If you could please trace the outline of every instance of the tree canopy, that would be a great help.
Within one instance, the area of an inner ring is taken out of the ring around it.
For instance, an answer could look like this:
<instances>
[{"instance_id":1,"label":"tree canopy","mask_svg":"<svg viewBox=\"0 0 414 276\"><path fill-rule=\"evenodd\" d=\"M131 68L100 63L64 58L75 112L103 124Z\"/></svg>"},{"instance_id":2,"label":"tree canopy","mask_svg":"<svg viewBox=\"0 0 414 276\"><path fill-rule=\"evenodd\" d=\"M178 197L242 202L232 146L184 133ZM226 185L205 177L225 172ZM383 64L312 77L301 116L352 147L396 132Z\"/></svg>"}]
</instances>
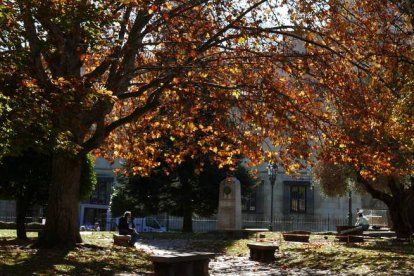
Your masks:
<instances>
[{"instance_id":1,"label":"tree canopy","mask_svg":"<svg viewBox=\"0 0 414 276\"><path fill-rule=\"evenodd\" d=\"M100 0L47 0L43 1L3 0L0 7L0 58L0 91L9 99L12 109L1 121L11 121L13 132L10 144L46 147L53 151L52 182L46 231L49 244L64 243L72 245L80 240L77 222L77 197L79 193L81 157L92 150L109 158L142 159L135 168L135 173L143 173L156 166L161 147L156 140L167 131L175 149L165 159L171 164L178 164L195 149L187 146L187 140L197 138L198 151L218 153L216 159L227 165L234 164L232 158L242 152L254 163L270 159L283 164L288 172L305 165L299 161L315 156L325 162L346 163L358 173L358 180L377 197L391 203L391 198L371 185L370 181L380 175L392 178L413 174L412 42L413 12L411 0L392 1L292 1L247 0L241 2L218 0L172 1L144 0L122 1ZM389 188L403 195L412 178L407 182L389 181ZM281 4L290 7L291 23L282 21L277 9ZM261 145L267 137L278 150L263 152ZM224 136L225 142L216 141Z\"/></svg>"},{"instance_id":2,"label":"tree canopy","mask_svg":"<svg viewBox=\"0 0 414 276\"><path fill-rule=\"evenodd\" d=\"M406 236L411 234L414 228L413 200L414 196L414 137L413 48L414 11L411 1L337 1L325 2L315 1L285 1L291 6L291 15L298 27L303 30L304 48L308 57L301 63L297 63L292 66L292 82L302 82L296 88L296 94L318 94L324 103L322 111L323 115L316 132L315 153L319 163L317 173L327 190L340 192L349 181L356 182L374 197L383 201L389 208L398 236ZM307 72L302 79L298 77L303 69Z\"/></svg>"},{"instance_id":3,"label":"tree canopy","mask_svg":"<svg viewBox=\"0 0 414 276\"><path fill-rule=\"evenodd\" d=\"M54 150L52 180L46 229L48 244L53 245L58 243L73 244L79 241L76 205L79 188L81 155L100 148L104 141L114 149L107 157L124 157L119 149L130 139L138 140L147 135L155 135L175 122L187 133L198 129L211 133L199 142L210 151L208 140L224 129L223 118L234 117L232 140L240 136L252 162L263 158L260 148L261 136L273 136L276 142L286 141L288 151L284 151L283 162L308 155L307 141L301 131L307 127L295 113L297 107L305 109L311 108L307 101L297 105L293 102L284 78L280 77L279 70L290 56L284 55L285 43L279 35L289 33L289 28L282 24L276 11L277 1L251 0L242 2L207 0L188 1L178 0L171 1L49 0L44 1L6 0L1 3L1 26L0 55L3 61L0 66L0 91L16 103L13 116L14 143L24 145L28 143ZM216 123L206 129L203 123L191 124L192 114L212 108ZM125 134L136 122L138 127L133 138ZM182 160L182 155L171 156L173 163ZM212 145L212 152L226 149ZM228 150L228 157L239 153ZM167 116L162 107L170 108ZM277 105L277 112L269 113ZM152 151L150 145L145 151ZM301 145L297 151L296 143Z\"/></svg>"}]
</instances>

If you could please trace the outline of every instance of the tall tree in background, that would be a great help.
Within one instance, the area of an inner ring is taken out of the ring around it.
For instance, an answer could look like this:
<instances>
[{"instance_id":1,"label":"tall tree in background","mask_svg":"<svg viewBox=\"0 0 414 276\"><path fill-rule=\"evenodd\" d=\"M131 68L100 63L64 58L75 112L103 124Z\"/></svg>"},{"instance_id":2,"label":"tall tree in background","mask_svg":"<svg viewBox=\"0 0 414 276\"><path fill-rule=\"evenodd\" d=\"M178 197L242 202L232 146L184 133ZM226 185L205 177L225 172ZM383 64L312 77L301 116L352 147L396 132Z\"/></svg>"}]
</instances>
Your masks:
<instances>
[{"instance_id":1,"label":"tall tree in background","mask_svg":"<svg viewBox=\"0 0 414 276\"><path fill-rule=\"evenodd\" d=\"M330 2L312 1L284 1L290 4L292 17L298 29L302 30L302 39L307 58L291 66L291 81L297 83L296 94L305 96L317 92L324 103L320 124L315 137L319 138L320 146L317 150L319 162L317 173L325 187L332 191L345 188L349 180L355 182L375 198L384 202L389 208L392 221L398 237L409 237L414 231L414 93L413 85L414 69L413 56L414 7L412 1L389 1L385 0L369 1L349 1L335 0Z\"/></svg>"},{"instance_id":2,"label":"tall tree in background","mask_svg":"<svg viewBox=\"0 0 414 276\"><path fill-rule=\"evenodd\" d=\"M45 0L41 1L5 0L0 3L0 54L2 61L0 65L0 91L15 103L14 113L20 116L10 116L14 133L13 142L25 148L26 141L39 147L47 147L53 151L52 172L44 243L50 245L64 244L71 246L81 241L78 224L78 206L82 156L100 147L105 141L115 149L110 157L122 157L117 150L130 137L122 135L130 123L138 121L141 129L153 118L158 116L160 126L166 126L183 108L191 113L191 106L217 106L216 118L229 116L229 107L236 107L241 111L237 113L246 123L251 122L251 128L234 128L234 132L239 132L256 147L260 145L261 135L272 136L277 143L286 141L291 151L285 151L284 160L308 155L306 135L302 132L307 126L296 111L314 108L304 101L298 105L290 99L290 93L284 79L269 81L286 60L281 33L286 33L275 12L276 1L250 0L241 5L237 2L220 0L172 1L146 0L113 1L109 0ZM159 112L159 106L169 106L175 111L168 120ZM154 134L152 126L148 125L145 132L137 132L134 139ZM251 160L259 160L261 151L249 150ZM276 119L272 119L270 112L277 105ZM191 129L194 125L189 121L182 123ZM116 137L110 135L115 129L120 131ZM269 22L277 27L267 30ZM212 134L220 132L219 123ZM295 144L301 144L299 150L294 150ZM183 158L172 158L178 162Z\"/></svg>"},{"instance_id":3,"label":"tall tree in background","mask_svg":"<svg viewBox=\"0 0 414 276\"><path fill-rule=\"evenodd\" d=\"M121 185L117 187L111 199L111 213L115 216L121 216L125 210L131 210L137 216L143 216L156 214L167 212L172 215L183 216L183 232L192 232L192 219L193 215L204 216L210 216L217 211L219 191L219 183L224 179L226 174L224 169L219 169L217 165L212 164L207 160L202 161L204 163L202 171L197 171L197 160L187 159L178 166L173 173L167 176L162 167L155 169L149 176L145 177L131 175L124 178ZM240 165L235 169L235 176L241 181L242 193L247 196L256 183L248 169Z\"/></svg>"}]
</instances>

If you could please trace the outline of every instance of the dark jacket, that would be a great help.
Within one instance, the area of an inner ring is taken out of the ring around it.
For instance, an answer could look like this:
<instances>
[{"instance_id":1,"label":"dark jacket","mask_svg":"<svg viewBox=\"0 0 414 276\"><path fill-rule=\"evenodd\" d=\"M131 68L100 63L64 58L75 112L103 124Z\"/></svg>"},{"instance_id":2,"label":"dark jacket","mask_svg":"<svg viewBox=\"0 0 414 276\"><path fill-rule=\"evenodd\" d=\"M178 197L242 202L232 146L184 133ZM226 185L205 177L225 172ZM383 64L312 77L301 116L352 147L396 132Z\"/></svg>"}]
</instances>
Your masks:
<instances>
[{"instance_id":1,"label":"dark jacket","mask_svg":"<svg viewBox=\"0 0 414 276\"><path fill-rule=\"evenodd\" d=\"M119 220L118 227L120 236L121 235L130 235L134 230L130 228L126 217L121 217Z\"/></svg>"}]
</instances>

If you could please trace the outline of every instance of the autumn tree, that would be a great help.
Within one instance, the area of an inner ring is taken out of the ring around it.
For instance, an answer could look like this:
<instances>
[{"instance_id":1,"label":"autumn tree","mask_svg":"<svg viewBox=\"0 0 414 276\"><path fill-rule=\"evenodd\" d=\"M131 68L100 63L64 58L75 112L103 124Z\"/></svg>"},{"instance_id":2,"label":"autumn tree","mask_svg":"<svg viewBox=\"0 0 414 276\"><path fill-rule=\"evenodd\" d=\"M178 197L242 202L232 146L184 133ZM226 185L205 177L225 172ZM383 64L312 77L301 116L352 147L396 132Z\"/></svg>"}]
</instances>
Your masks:
<instances>
[{"instance_id":1,"label":"autumn tree","mask_svg":"<svg viewBox=\"0 0 414 276\"><path fill-rule=\"evenodd\" d=\"M318 95L324 103L319 113L319 124L314 133L318 165L317 173L326 187L331 191L340 191L350 181L356 183L375 198L384 202L388 207L398 237L409 237L414 231L414 170L414 138L413 47L414 13L412 1L345 1L340 0L327 2L313 1L287 1L291 10L291 15L298 38L302 43L305 55L301 62L291 63L291 82L301 83L295 88L295 93Z\"/></svg>"},{"instance_id":2,"label":"autumn tree","mask_svg":"<svg viewBox=\"0 0 414 276\"><path fill-rule=\"evenodd\" d=\"M78 230L78 204L81 157L92 150L99 149L105 141L115 149L109 157L121 157L117 151L130 136L121 134L134 122L138 122L140 132L134 133L136 141L146 135L156 135L158 126L145 125L155 117L163 128L165 123L192 112L191 106L214 106L217 111L217 129L208 130L213 134L221 132L221 122L230 115L238 119L232 129L247 143L239 148L248 150L250 160L257 161L261 158L260 144L263 137L272 136L275 143L286 143L286 149L280 157L285 161L306 156L310 152L304 131L307 127L297 112L313 108L308 102L312 95L306 101L294 99L283 77L275 78L289 57L284 55L285 43L279 36L285 32L276 12L277 1L251 0L242 3L220 0L173 1L141 0L112 1L106 0L47 0L43 1L5 0L0 3L1 36L0 41L0 91L16 103L15 112L21 116L11 116L15 134L13 142L25 146L24 140L41 148L47 147L53 151L52 182L50 186L45 236L45 243L51 245L61 244L72 245L81 240ZM162 106L172 108L169 120L159 111ZM188 130L194 128L190 121L185 121ZM116 137L111 135L116 130L120 131ZM179 162L182 158L171 157ZM277 27L265 28L270 24ZM205 129L202 124L196 128Z\"/></svg>"}]
</instances>

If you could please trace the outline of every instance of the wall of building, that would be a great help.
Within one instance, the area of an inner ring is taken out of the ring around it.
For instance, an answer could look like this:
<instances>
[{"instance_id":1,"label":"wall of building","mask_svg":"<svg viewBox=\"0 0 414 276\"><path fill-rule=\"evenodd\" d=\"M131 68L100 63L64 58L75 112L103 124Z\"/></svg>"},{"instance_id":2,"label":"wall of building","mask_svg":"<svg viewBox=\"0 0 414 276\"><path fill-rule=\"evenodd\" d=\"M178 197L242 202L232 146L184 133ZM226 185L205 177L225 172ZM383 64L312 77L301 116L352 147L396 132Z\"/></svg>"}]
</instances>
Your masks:
<instances>
[{"instance_id":1,"label":"wall of building","mask_svg":"<svg viewBox=\"0 0 414 276\"><path fill-rule=\"evenodd\" d=\"M279 170L273 190L273 218L280 218L290 216L294 216L314 218L328 218L347 219L349 211L349 200L348 195L340 197L329 197L325 196L317 185L314 185L308 170L302 171L301 175L297 177L292 177L285 174L280 168ZM272 189L266 168L267 164L263 164L258 167L259 171L259 176L262 181L261 186L257 189L262 191L262 193L257 193L256 198L256 203L262 205L261 212L248 212L244 211L244 217L268 219L270 218L271 201ZM298 212L292 211L291 200L292 186L299 186L306 190L306 207L304 212ZM352 193L352 214L356 213L356 208L365 208L373 206L363 202L369 202L370 195L361 195L356 193Z\"/></svg>"},{"instance_id":2,"label":"wall of building","mask_svg":"<svg viewBox=\"0 0 414 276\"><path fill-rule=\"evenodd\" d=\"M95 191L91 194L90 198L80 203L79 212L79 224L82 226L92 226L98 223L101 229L110 230L111 226L111 216L109 207L110 199L116 180L115 169L123 167L119 160L114 163L110 163L106 160L102 158L97 158L95 161L95 169L97 177L97 185Z\"/></svg>"},{"instance_id":3,"label":"wall of building","mask_svg":"<svg viewBox=\"0 0 414 276\"><path fill-rule=\"evenodd\" d=\"M15 201L13 200L0 200L0 220L5 220L8 218L15 217L16 215L15 211L16 209Z\"/></svg>"}]
</instances>

